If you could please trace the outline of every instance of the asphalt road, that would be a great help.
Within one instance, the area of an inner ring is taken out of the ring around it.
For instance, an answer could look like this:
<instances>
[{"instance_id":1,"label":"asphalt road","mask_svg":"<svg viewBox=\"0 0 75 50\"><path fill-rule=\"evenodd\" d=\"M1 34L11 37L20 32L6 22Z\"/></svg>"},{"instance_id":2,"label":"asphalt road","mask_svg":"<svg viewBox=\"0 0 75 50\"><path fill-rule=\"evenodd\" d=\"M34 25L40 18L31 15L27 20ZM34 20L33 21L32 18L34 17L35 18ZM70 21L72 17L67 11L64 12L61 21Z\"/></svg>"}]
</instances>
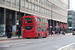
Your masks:
<instances>
[{"instance_id":1,"label":"asphalt road","mask_svg":"<svg viewBox=\"0 0 75 50\"><path fill-rule=\"evenodd\" d=\"M46 38L42 38L36 39L35 38L31 39L25 39L15 40L1 41L0 42L0 50L60 50L60 47L61 49L62 50L65 48L67 48L65 47L64 46L68 45L75 42L75 36L71 35L56 35L54 36L50 36ZM63 47L64 47L63 49L62 47ZM73 45L74 45L74 44L73 43Z\"/></svg>"}]
</instances>

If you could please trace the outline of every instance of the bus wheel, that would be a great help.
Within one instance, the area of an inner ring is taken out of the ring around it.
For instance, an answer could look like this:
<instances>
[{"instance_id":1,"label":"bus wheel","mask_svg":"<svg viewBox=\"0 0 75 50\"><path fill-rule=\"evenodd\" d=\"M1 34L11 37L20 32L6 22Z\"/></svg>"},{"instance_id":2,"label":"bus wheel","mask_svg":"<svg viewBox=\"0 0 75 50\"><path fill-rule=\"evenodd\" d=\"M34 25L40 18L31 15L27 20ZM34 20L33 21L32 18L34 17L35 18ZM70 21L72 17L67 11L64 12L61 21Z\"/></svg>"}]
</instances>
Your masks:
<instances>
[{"instance_id":1,"label":"bus wheel","mask_svg":"<svg viewBox=\"0 0 75 50\"><path fill-rule=\"evenodd\" d=\"M40 38L40 34L38 34L38 38Z\"/></svg>"},{"instance_id":2,"label":"bus wheel","mask_svg":"<svg viewBox=\"0 0 75 50\"><path fill-rule=\"evenodd\" d=\"M47 37L47 34L44 35L46 36L42 38L45 38Z\"/></svg>"}]
</instances>

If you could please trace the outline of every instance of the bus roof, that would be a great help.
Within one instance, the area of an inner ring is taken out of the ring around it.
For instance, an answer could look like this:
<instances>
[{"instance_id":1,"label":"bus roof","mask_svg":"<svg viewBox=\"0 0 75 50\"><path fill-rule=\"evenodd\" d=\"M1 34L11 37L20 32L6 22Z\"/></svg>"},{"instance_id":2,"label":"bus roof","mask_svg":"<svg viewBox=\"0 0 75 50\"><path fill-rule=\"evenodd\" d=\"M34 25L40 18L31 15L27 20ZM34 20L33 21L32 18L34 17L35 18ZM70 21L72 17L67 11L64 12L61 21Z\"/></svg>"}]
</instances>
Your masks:
<instances>
[{"instance_id":1,"label":"bus roof","mask_svg":"<svg viewBox=\"0 0 75 50\"><path fill-rule=\"evenodd\" d=\"M32 15L30 16L32 17L36 17L44 19L48 19L46 18L40 17ZM22 16L25 17L31 17L29 16Z\"/></svg>"}]
</instances>

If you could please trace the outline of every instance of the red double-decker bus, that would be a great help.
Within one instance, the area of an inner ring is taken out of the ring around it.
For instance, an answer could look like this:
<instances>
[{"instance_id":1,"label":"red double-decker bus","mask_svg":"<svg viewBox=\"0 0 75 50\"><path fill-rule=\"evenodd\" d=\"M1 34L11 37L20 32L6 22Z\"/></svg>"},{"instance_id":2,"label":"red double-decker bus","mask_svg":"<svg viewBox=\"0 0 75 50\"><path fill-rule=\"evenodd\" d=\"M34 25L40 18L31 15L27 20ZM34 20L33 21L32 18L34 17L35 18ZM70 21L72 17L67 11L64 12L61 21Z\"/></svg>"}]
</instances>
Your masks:
<instances>
[{"instance_id":1,"label":"red double-decker bus","mask_svg":"<svg viewBox=\"0 0 75 50\"><path fill-rule=\"evenodd\" d=\"M48 27L48 20L45 18L34 16L23 16L22 21L22 37L25 38L30 38L39 37L37 38L42 37L47 38L45 37L49 36Z\"/></svg>"}]
</instances>

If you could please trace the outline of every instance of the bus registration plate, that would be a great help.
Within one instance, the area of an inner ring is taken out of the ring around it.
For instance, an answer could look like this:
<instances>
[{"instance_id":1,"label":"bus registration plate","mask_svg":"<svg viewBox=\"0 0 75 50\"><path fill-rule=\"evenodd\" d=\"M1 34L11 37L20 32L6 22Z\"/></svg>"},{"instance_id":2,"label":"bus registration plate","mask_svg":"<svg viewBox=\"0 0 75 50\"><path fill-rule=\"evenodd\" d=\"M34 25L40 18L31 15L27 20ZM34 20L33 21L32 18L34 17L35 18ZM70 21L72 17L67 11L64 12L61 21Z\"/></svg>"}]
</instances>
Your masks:
<instances>
[{"instance_id":1,"label":"bus registration plate","mask_svg":"<svg viewBox=\"0 0 75 50\"><path fill-rule=\"evenodd\" d=\"M31 36L26 36L29 37Z\"/></svg>"}]
</instances>

